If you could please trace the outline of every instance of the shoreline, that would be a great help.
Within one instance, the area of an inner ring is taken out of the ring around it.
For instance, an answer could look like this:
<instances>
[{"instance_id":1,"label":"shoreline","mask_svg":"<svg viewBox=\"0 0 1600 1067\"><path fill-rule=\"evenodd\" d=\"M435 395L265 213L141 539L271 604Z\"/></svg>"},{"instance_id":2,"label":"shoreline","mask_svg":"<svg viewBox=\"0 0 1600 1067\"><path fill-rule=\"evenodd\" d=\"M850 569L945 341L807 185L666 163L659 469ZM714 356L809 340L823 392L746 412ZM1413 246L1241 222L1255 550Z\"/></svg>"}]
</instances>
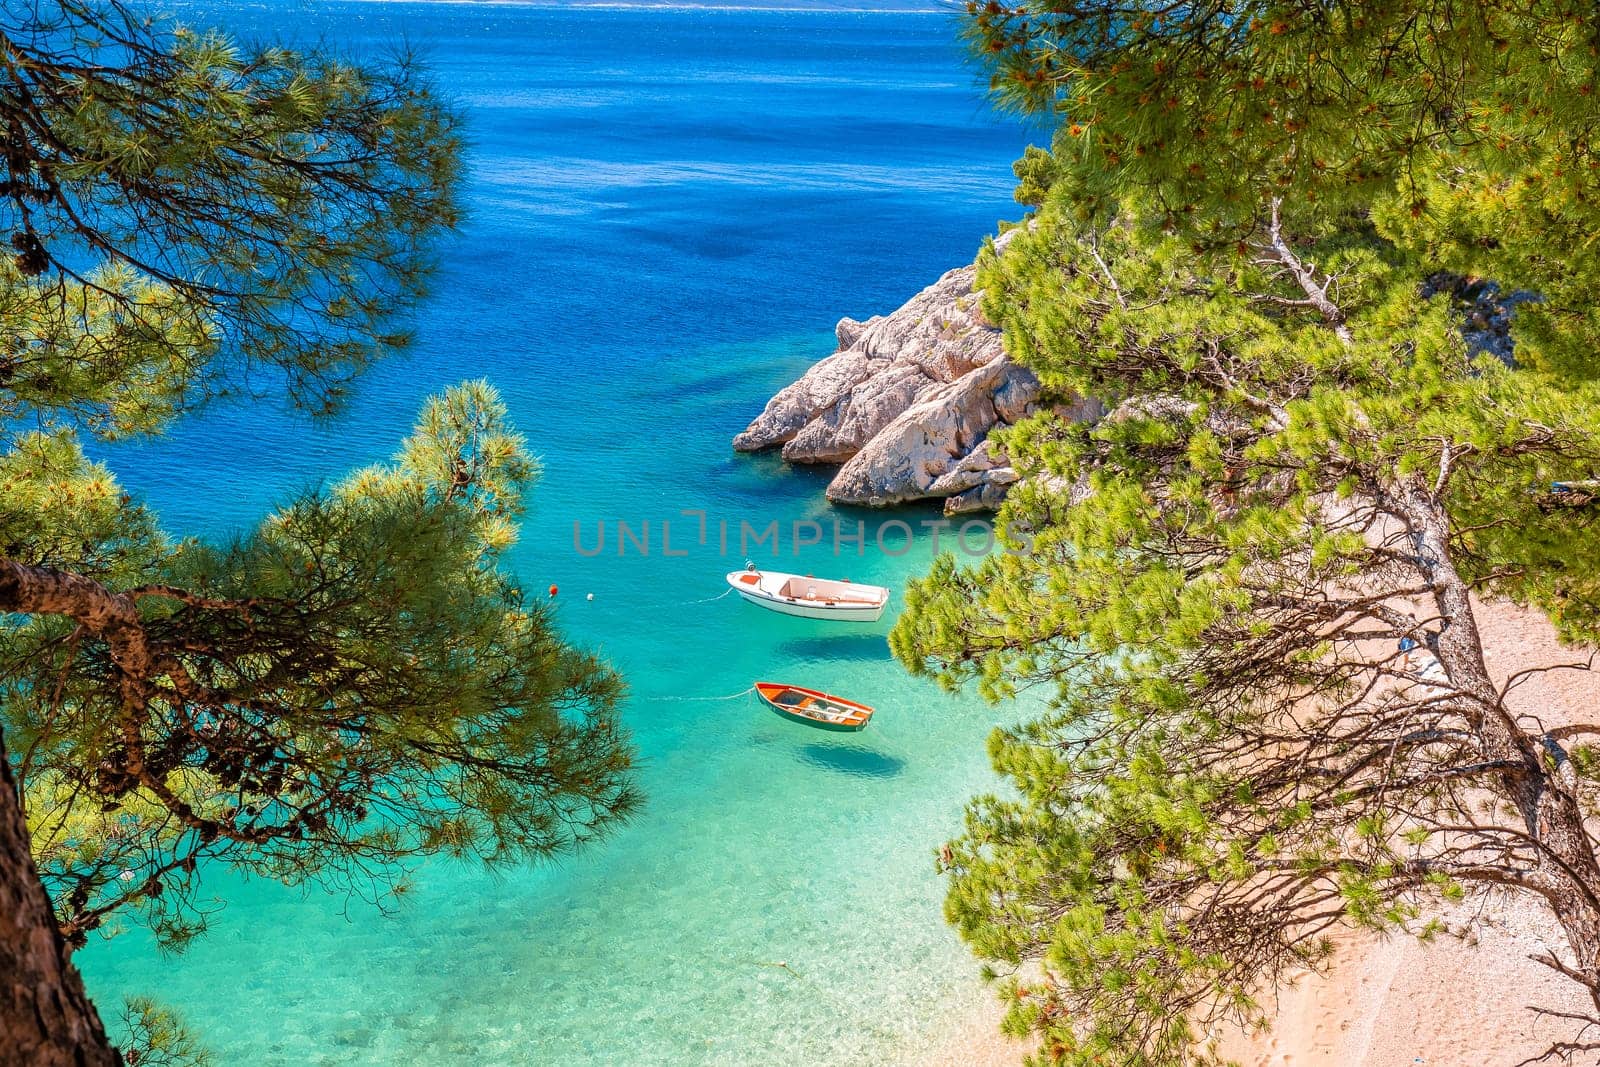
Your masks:
<instances>
[{"instance_id":1,"label":"shoreline","mask_svg":"<svg viewBox=\"0 0 1600 1067\"><path fill-rule=\"evenodd\" d=\"M1553 917L1524 896L1490 894L1438 911L1446 930L1429 944L1406 934L1379 935L1351 930L1340 933L1334 967L1325 976L1304 973L1275 994L1277 1008L1271 1029L1251 1034L1235 1028L1218 1036L1220 1053L1245 1067L1421 1067L1519 1061L1538 1056L1552 1041L1571 1036L1572 1024L1536 1015L1530 1004L1562 1011L1581 1010L1583 1002L1575 985L1527 957L1545 945L1563 944ZM1541 614L1505 601L1473 601L1492 677L1502 683L1508 675L1542 663L1567 662L1552 626ZM988 1007L972 1010L930 1054L908 1060L908 1067L961 1064L965 1067L1018 1067L1028 1047L999 1033L1000 1005L991 998ZM1511 702L1523 713L1541 715L1550 726L1575 721L1600 700L1600 679L1588 672L1560 671L1534 676L1517 689Z\"/></svg>"},{"instance_id":2,"label":"shoreline","mask_svg":"<svg viewBox=\"0 0 1600 1067\"><path fill-rule=\"evenodd\" d=\"M991 990L977 979L980 1001L968 1008L963 1017L944 1020L935 1039L928 1048L904 1059L900 1067L950 1067L953 1063L965 1067L1019 1067L1030 1048L1029 1042L1013 1040L998 1029L1005 1010Z\"/></svg>"}]
</instances>

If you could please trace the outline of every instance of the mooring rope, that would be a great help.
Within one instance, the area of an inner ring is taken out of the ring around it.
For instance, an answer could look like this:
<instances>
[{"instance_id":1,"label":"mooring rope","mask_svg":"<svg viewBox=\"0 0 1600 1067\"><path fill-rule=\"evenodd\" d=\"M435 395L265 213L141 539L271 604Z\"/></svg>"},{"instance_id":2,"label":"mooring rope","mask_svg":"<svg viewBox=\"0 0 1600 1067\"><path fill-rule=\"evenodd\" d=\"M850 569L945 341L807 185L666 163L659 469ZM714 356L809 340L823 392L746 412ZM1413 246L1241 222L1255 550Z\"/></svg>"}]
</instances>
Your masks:
<instances>
[{"instance_id":1,"label":"mooring rope","mask_svg":"<svg viewBox=\"0 0 1600 1067\"><path fill-rule=\"evenodd\" d=\"M756 687L752 686L737 693L724 696L674 696L670 695L654 697L650 699L668 701L725 701L737 699L754 692Z\"/></svg>"},{"instance_id":2,"label":"mooring rope","mask_svg":"<svg viewBox=\"0 0 1600 1067\"><path fill-rule=\"evenodd\" d=\"M693 605L711 602L719 600L737 591L731 586L722 593L716 596L687 602L683 603Z\"/></svg>"}]
</instances>

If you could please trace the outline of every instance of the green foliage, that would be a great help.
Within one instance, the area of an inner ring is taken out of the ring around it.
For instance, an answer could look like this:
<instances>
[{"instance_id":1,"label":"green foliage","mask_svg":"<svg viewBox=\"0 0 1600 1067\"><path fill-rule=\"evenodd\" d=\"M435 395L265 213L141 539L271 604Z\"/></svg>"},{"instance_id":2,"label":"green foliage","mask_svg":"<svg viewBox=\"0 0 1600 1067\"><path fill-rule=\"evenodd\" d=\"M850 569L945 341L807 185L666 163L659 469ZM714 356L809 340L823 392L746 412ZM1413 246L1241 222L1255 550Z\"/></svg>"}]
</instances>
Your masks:
<instances>
[{"instance_id":1,"label":"green foliage","mask_svg":"<svg viewBox=\"0 0 1600 1067\"><path fill-rule=\"evenodd\" d=\"M947 914L980 956L1014 966L1036 960L1048 979L1012 997L1011 1026L1043 1032L1048 1063L1181 1063L1215 1019L1260 1025L1262 983L1328 958L1317 910L1380 929L1411 924L1417 892L1456 896L1415 861L1437 849L1439 820L1472 804L1427 792L1415 802L1431 817L1398 821L1373 799L1366 747L1406 716L1428 719L1396 689L1353 735L1348 702L1396 670L1374 655L1406 632L1382 604L1389 594L1426 592L1427 582L1395 547L1367 535L1393 516L1357 502L1400 492L1412 470L1434 474L1453 455L1443 502L1457 525L1456 563L1480 586L1546 606L1572 637L1594 641L1600 617L1587 563L1600 548L1596 525L1543 509L1540 488L1559 472L1600 466L1600 409L1587 382L1565 383L1468 352L1440 299L1424 303L1394 248L1372 232L1348 231L1297 247L1338 277L1353 341L1343 345L1264 268L1244 258L1197 252L1187 241L1127 222L1081 227L1047 209L1039 225L981 261L987 314L1005 328L1008 348L1053 391L1103 397L1113 413L1095 425L1065 425L1048 414L1007 432L1004 446L1028 479L1005 505L1002 522L1031 532L1033 548L962 569L947 555L911 590L891 643L906 665L953 687L973 681L990 700L1045 683L1058 691L1051 715L993 738L990 755L1019 798L975 801L955 853ZM1348 767L1342 787L1300 779L1295 767L1308 759ZM1468 751L1424 748L1412 754L1423 767L1449 768ZM1064 487L1077 484L1089 495L1067 507Z\"/></svg>"},{"instance_id":2,"label":"green foliage","mask_svg":"<svg viewBox=\"0 0 1600 1067\"><path fill-rule=\"evenodd\" d=\"M125 1033L117 1042L128 1067L208 1067L215 1062L214 1058L171 1010L146 997L125 998L121 1022Z\"/></svg>"},{"instance_id":3,"label":"green foliage","mask_svg":"<svg viewBox=\"0 0 1600 1067\"><path fill-rule=\"evenodd\" d=\"M151 514L124 493L107 467L87 460L74 434L62 428L47 433L35 431L18 436L10 450L0 455L0 546L6 556L34 561L43 566L70 567L101 580L135 584L150 560L170 549Z\"/></svg>"},{"instance_id":4,"label":"green foliage","mask_svg":"<svg viewBox=\"0 0 1600 1067\"><path fill-rule=\"evenodd\" d=\"M1260 218L1268 198L1287 189L1334 209L1361 207L1400 184L1410 207L1425 209L1434 201L1422 178L1455 171L1460 189L1488 190L1535 173L1566 193L1593 188L1592 146L1569 135L1593 116L1597 50L1588 8L1569 2L1510 4L1494 0L1459 0L1429 7L1348 0L1333 7L1278 0L1216 0L1172 9L1137 12L1104 0L1054 0L1044 4L969 3L965 30L1001 104L1061 118L1056 154L1094 203L1113 204L1132 188L1153 193L1159 216L1231 223Z\"/></svg>"},{"instance_id":5,"label":"green foliage","mask_svg":"<svg viewBox=\"0 0 1600 1067\"><path fill-rule=\"evenodd\" d=\"M24 276L11 259L0 261L0 331L13 340L10 351L0 351L0 426L12 425L36 415L70 419L98 437L109 439L158 431L187 400L204 362L216 352L217 330L175 291L122 264L111 264L88 273L81 281L67 277L44 280Z\"/></svg>"},{"instance_id":6,"label":"green foliage","mask_svg":"<svg viewBox=\"0 0 1600 1067\"><path fill-rule=\"evenodd\" d=\"M1025 206L1036 208L1043 204L1051 188L1060 177L1060 168L1055 159L1050 153L1030 144L1025 150L1024 156L1013 165L1013 171L1019 182L1014 198Z\"/></svg>"},{"instance_id":7,"label":"green foliage","mask_svg":"<svg viewBox=\"0 0 1600 1067\"><path fill-rule=\"evenodd\" d=\"M1545 610L1568 641L1600 644L1599 523L1593 508L1549 492L1553 482L1600 477L1600 393L1596 387L1596 173L1588 137L1595 56L1592 28L1573 7L1482 4L1320 8L1232 3L1141 14L1097 2L969 6L968 32L1004 101L1060 118L1052 153L1032 149L1017 165L1019 201L1040 208L1031 224L979 260L985 316L1003 329L1008 353L1038 374L1048 396L1093 395L1110 409L1097 423L1069 424L1048 411L1003 432L1002 445L1022 476L999 516L1012 551L967 568L944 556L912 587L890 643L909 669L996 700L1043 687L1056 695L1048 715L993 735L989 753L1011 791L971 803L964 836L951 844L946 916L997 972L1037 976L1004 980L1009 1032L1037 1034L1042 1064L1213 1063L1213 1027L1265 1025L1272 986L1297 969L1327 965L1336 924L1433 932L1427 909L1488 885L1531 888L1576 932L1600 877L1580 814L1596 804L1592 753L1580 748L1563 764L1560 742L1510 708L1483 661L1467 593L1502 595ZM1439 271L1538 291L1512 317L1513 360L1471 347ZM1565 947L1587 961L1599 947L1577 939ZM1578 980L1600 991L1600 971L1583 964ZM1424 648L1402 659L1401 638Z\"/></svg>"},{"instance_id":8,"label":"green foliage","mask_svg":"<svg viewBox=\"0 0 1600 1067\"><path fill-rule=\"evenodd\" d=\"M1056 118L1051 163L1033 151L1019 163L1019 200L1034 205L1047 186L1081 219L1115 210L1128 195L1138 195L1150 219L1209 246L1229 246L1261 230L1275 197L1298 232L1343 225L1350 211L1372 219L1386 239L1435 270L1505 280L1538 292L1542 299L1518 310L1519 359L1574 378L1600 374L1600 313L1591 297L1600 281L1600 248L1574 236L1600 230L1600 147L1590 135L1600 81L1600 50L1589 9L1571 2L1520 4L1473 0L1429 6L1348 2L1334 7L1274 0L1223 0L1129 16L1123 7L1100 0L1059 0L1046 4L969 3L966 34L1001 104Z\"/></svg>"},{"instance_id":9,"label":"green foliage","mask_svg":"<svg viewBox=\"0 0 1600 1067\"><path fill-rule=\"evenodd\" d=\"M151 924L165 945L178 948L205 928L198 886L208 867L226 865L293 883L328 882L367 898L401 887L409 861L437 853L501 864L548 856L591 840L635 810L631 749L618 720L623 683L604 662L561 641L542 602L528 599L502 565L538 466L487 383L465 383L431 401L394 459L297 498L223 543L172 535L83 450L82 439L161 433L177 415L211 399L285 398L313 415L334 411L355 373L406 342L405 314L426 291L436 236L456 223L461 150L458 118L407 54L368 64L324 51L240 44L101 0L51 0L0 11L0 116L8 132L0 159L0 224L14 251L0 262L0 710L40 868L69 944L127 915ZM146 1004L135 1011L147 1034L167 1031L169 1020Z\"/></svg>"},{"instance_id":10,"label":"green foliage","mask_svg":"<svg viewBox=\"0 0 1600 1067\"><path fill-rule=\"evenodd\" d=\"M408 56L363 66L327 53L238 45L221 35L174 26L101 0L47 0L1 13L0 109L10 133L0 161L0 227L16 252L0 270L0 425L32 413L71 414L99 434L155 432L176 411L222 392L285 394L312 412L333 410L355 372L408 339L396 318L423 293L433 263L428 239L458 218L459 122Z\"/></svg>"},{"instance_id":11,"label":"green foliage","mask_svg":"<svg viewBox=\"0 0 1600 1067\"><path fill-rule=\"evenodd\" d=\"M209 856L292 883L312 878L365 892L398 879L407 858L439 852L498 864L546 855L586 841L635 808L630 754L616 717L622 682L600 662L561 643L541 602L530 603L497 562L511 540L535 466L493 390L482 382L463 385L432 401L393 462L359 471L326 493L308 493L267 518L251 534L222 545L145 535L137 568L143 629L155 649L176 661L129 733L127 701L106 647L83 643L74 622L47 615L11 629L0 640L0 684L8 739L17 755L42 875L60 903L65 926L80 933L130 903L175 947L201 930L204 918L190 905L200 860ZM123 771L135 746L153 779ZM80 461L66 480L109 478Z\"/></svg>"},{"instance_id":12,"label":"green foliage","mask_svg":"<svg viewBox=\"0 0 1600 1067\"><path fill-rule=\"evenodd\" d=\"M436 235L455 224L461 150L458 119L406 54L368 65L326 52L242 45L102 0L46 0L0 8L0 226L13 252L0 260L0 716L40 874L70 947L129 918L150 925L163 947L179 949L206 929L201 879L221 867L383 900L420 856L444 855L502 865L550 856L595 839L637 808L631 749L618 717L624 684L604 662L563 642L542 602L529 600L502 566L538 466L488 383L465 383L430 401L394 459L292 500L224 543L169 535L81 442L161 433L175 417L209 400L282 398L311 415L334 412L356 373L408 341L404 315L426 291ZM127 1063L195 1067L210 1058L165 1008L137 999L125 1011Z\"/></svg>"}]
</instances>

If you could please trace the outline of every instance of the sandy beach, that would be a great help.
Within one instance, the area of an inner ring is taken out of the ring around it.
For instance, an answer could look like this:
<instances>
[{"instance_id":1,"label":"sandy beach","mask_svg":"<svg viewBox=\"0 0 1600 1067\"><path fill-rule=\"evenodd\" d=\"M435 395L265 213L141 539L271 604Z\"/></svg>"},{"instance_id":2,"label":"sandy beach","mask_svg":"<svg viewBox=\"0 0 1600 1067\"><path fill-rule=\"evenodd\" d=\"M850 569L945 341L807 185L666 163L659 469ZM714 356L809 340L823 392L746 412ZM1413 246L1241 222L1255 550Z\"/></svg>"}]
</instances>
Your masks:
<instances>
[{"instance_id":1,"label":"sandy beach","mask_svg":"<svg viewBox=\"0 0 1600 1067\"><path fill-rule=\"evenodd\" d=\"M1427 944L1408 936L1345 935L1331 971L1322 977L1308 973L1278 994L1275 1021L1267 1032L1220 1034L1222 1053L1246 1067L1471 1067L1518 1064L1542 1053L1553 1040L1572 1036L1572 1023L1537 1015L1528 1005L1575 1011L1583 1005L1574 985L1528 958L1545 946L1562 944L1555 922L1530 899L1496 894L1476 898L1443 914L1447 932ZM1490 671L1500 682L1514 672L1541 665L1583 660L1573 649L1562 649L1545 617L1502 601L1476 605ZM1592 717L1600 699L1600 674L1558 670L1533 676L1511 694L1511 706L1552 726ZM1026 1047L999 1034L997 1005L971 1020L919 1066L1009 1067L1021 1062Z\"/></svg>"}]
</instances>

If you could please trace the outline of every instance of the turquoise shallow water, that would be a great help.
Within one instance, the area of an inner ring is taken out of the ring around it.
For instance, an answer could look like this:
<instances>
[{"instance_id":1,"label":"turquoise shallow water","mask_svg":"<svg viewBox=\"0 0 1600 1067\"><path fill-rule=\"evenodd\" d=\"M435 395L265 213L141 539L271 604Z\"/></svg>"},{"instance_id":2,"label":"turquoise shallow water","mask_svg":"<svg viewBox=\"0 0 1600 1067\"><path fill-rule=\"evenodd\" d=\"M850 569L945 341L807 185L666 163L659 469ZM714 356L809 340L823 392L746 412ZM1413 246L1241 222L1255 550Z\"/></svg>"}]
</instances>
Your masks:
<instances>
[{"instance_id":1,"label":"turquoise shallow water","mask_svg":"<svg viewBox=\"0 0 1600 1067\"><path fill-rule=\"evenodd\" d=\"M152 993L180 1010L226 1064L881 1064L925 1051L943 1020L983 997L966 954L942 922L933 850L958 827L963 799L992 785L982 741L1001 713L908 679L888 655L882 624L856 627L780 617L724 597L723 572L739 567L738 523L783 527L783 567L899 586L932 558L926 532L896 556L871 549L875 523L931 519L934 511L841 515L824 504L825 474L731 453L727 443L774 390L831 349L834 318L887 311L971 253L996 219L1011 213L1009 165L1024 137L986 113L942 15L795 12L577 11L544 8L310 3L291 6L207 5L204 16L246 35L317 35L357 48L403 36L422 46L472 121L471 223L446 245L437 297L420 316L417 353L374 371L342 422L312 427L279 412L220 409L186 423L164 443L114 450L109 461L180 530L221 532L247 522L294 490L390 452L425 395L468 375L491 378L547 467L513 564L532 589L556 583L566 632L611 657L633 685L626 715L641 751L648 810L609 841L558 863L492 875L441 861L421 868L411 895L388 915L341 896L213 876L226 905L208 937L179 959L160 958L138 930L80 954L94 996ZM739 694L759 677L813 684L875 703L879 714L862 734L833 735L786 723ZM869 551L836 559L828 542L790 555L791 522L866 521ZM653 553L617 555L616 521L651 525ZM606 522L606 552L589 558L574 550L574 523L588 548ZM703 547L683 509L705 510L712 537ZM679 558L661 555L661 523L669 519ZM731 523L733 546L718 554L717 522Z\"/></svg>"}]
</instances>

